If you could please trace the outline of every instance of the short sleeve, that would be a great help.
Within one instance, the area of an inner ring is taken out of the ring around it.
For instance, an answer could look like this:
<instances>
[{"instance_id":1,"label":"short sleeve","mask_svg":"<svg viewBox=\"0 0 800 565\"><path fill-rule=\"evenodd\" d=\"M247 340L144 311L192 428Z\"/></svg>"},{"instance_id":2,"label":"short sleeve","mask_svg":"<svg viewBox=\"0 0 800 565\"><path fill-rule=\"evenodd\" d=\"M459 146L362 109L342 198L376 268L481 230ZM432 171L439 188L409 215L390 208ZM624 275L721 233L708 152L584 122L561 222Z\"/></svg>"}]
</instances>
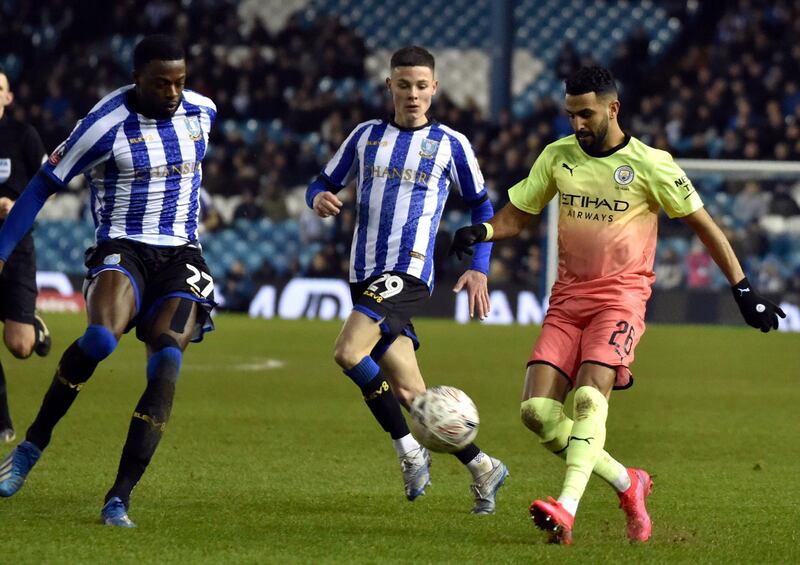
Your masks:
<instances>
[{"instance_id":1,"label":"short sleeve","mask_svg":"<svg viewBox=\"0 0 800 565\"><path fill-rule=\"evenodd\" d=\"M368 122L355 128L343 143L322 171L322 175L335 186L343 188L353 180L357 171L358 159L358 153L357 149L358 143L362 136L374 123Z\"/></svg>"},{"instance_id":2,"label":"short sleeve","mask_svg":"<svg viewBox=\"0 0 800 565\"><path fill-rule=\"evenodd\" d=\"M125 107L119 101L114 107L103 106L98 110L92 112L78 122L68 138L53 151L48 159L43 165L41 171L60 186L65 186L76 176L90 169L110 157L117 133L125 118L129 113Z\"/></svg>"},{"instance_id":3,"label":"short sleeve","mask_svg":"<svg viewBox=\"0 0 800 565\"><path fill-rule=\"evenodd\" d=\"M533 214L540 214L547 204L556 195L557 187L553 176L552 157L553 153L548 145L535 161L528 176L509 189L508 193L511 203L520 210Z\"/></svg>"},{"instance_id":4,"label":"short sleeve","mask_svg":"<svg viewBox=\"0 0 800 565\"><path fill-rule=\"evenodd\" d=\"M667 213L670 218L677 218L684 217L703 207L703 202L695 188L685 173L668 153L663 151L658 151L654 160L650 179L647 184L653 199Z\"/></svg>"},{"instance_id":5,"label":"short sleeve","mask_svg":"<svg viewBox=\"0 0 800 565\"><path fill-rule=\"evenodd\" d=\"M486 192L484 179L473 148L466 140L455 136L449 136L452 158L452 166L450 170L450 179L461 194L466 203L476 202L484 197Z\"/></svg>"}]
</instances>

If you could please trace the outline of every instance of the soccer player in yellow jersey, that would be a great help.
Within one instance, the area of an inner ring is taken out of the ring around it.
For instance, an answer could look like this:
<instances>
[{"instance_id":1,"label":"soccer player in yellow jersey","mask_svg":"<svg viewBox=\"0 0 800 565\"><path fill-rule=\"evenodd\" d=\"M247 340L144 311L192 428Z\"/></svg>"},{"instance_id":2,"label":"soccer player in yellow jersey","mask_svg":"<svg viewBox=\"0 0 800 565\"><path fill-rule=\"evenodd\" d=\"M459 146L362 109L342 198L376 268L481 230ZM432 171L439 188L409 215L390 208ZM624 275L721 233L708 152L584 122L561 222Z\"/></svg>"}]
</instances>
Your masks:
<instances>
[{"instance_id":1,"label":"soccer player in yellow jersey","mask_svg":"<svg viewBox=\"0 0 800 565\"><path fill-rule=\"evenodd\" d=\"M648 146L622 131L617 119L620 106L612 73L601 67L583 67L566 80L566 110L575 134L548 145L533 165L528 177L509 189L510 202L488 222L463 228L455 233L452 251L461 256L477 242L500 240L515 236L556 196L560 205L558 232L559 256L558 277L551 291L550 305L528 363L520 418L548 450L566 459L566 475L559 499L535 500L529 509L536 526L548 532L551 543L571 543L575 512L592 472L616 488L627 519L627 535L633 541L647 541L653 528L644 503L653 485L647 471L625 467L604 451L608 399L612 390L633 385L629 366L634 360L634 350L645 329L645 306L655 279L653 269L659 208L687 223L699 237L732 286L734 297L747 323L765 332L778 327L778 316L785 317L782 310L752 289L727 239L703 207L703 203L689 179L668 153ZM574 421L565 416L563 402L574 387Z\"/></svg>"}]
</instances>

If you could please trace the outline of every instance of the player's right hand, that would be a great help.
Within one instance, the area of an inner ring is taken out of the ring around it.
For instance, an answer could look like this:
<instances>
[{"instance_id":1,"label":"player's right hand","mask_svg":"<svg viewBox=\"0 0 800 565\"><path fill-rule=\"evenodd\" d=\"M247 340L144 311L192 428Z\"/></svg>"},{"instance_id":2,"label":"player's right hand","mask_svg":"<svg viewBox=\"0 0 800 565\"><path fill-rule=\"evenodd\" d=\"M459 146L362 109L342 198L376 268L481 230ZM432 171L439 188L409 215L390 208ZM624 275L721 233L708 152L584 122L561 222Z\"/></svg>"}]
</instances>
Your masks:
<instances>
[{"instance_id":1,"label":"player's right hand","mask_svg":"<svg viewBox=\"0 0 800 565\"><path fill-rule=\"evenodd\" d=\"M760 295L753 289L748 280L745 278L732 287L734 298L739 308L741 313L747 324L766 333L771 329L777 330L779 326L778 316L785 319L786 315L780 307Z\"/></svg>"},{"instance_id":2,"label":"player's right hand","mask_svg":"<svg viewBox=\"0 0 800 565\"><path fill-rule=\"evenodd\" d=\"M0 197L0 219L5 219L10 211L14 204L14 201L6 197Z\"/></svg>"},{"instance_id":3,"label":"player's right hand","mask_svg":"<svg viewBox=\"0 0 800 565\"><path fill-rule=\"evenodd\" d=\"M335 215L338 215L343 204L337 196L331 192L323 191L315 196L313 202L313 210L319 217L324 218Z\"/></svg>"},{"instance_id":4,"label":"player's right hand","mask_svg":"<svg viewBox=\"0 0 800 565\"><path fill-rule=\"evenodd\" d=\"M5 261L1 259L0 260L0 273L2 273L5 263Z\"/></svg>"},{"instance_id":5,"label":"player's right hand","mask_svg":"<svg viewBox=\"0 0 800 565\"><path fill-rule=\"evenodd\" d=\"M487 228L482 224L476 224L458 229L454 234L453 239L448 253L451 257L454 253L460 261L465 256L471 256L474 252L472 246L485 240L487 233Z\"/></svg>"}]
</instances>

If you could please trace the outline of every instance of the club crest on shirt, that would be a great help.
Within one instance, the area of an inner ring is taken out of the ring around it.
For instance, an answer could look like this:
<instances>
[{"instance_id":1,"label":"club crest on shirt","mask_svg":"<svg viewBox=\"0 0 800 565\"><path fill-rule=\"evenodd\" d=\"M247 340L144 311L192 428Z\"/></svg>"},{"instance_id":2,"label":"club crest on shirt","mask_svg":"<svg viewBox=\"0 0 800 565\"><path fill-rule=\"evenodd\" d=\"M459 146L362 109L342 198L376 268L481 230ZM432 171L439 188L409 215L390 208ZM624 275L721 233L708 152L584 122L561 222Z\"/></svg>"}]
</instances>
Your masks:
<instances>
[{"instance_id":1,"label":"club crest on shirt","mask_svg":"<svg viewBox=\"0 0 800 565\"><path fill-rule=\"evenodd\" d=\"M200 141L203 136L202 130L198 116L187 116L185 119L185 123L189 136L192 141Z\"/></svg>"},{"instance_id":2,"label":"club crest on shirt","mask_svg":"<svg viewBox=\"0 0 800 565\"><path fill-rule=\"evenodd\" d=\"M51 165L56 166L64 156L66 147L66 141L64 141L52 152L48 160Z\"/></svg>"},{"instance_id":3,"label":"club crest on shirt","mask_svg":"<svg viewBox=\"0 0 800 565\"><path fill-rule=\"evenodd\" d=\"M0 183L5 183L11 175L12 167L12 163L10 158L4 158L0 160Z\"/></svg>"},{"instance_id":4,"label":"club crest on shirt","mask_svg":"<svg viewBox=\"0 0 800 565\"><path fill-rule=\"evenodd\" d=\"M103 262L104 265L118 265L121 261L121 254L117 253L113 253L115 254L110 254L104 257Z\"/></svg>"},{"instance_id":5,"label":"club crest on shirt","mask_svg":"<svg viewBox=\"0 0 800 565\"><path fill-rule=\"evenodd\" d=\"M635 176L634 171L631 166L627 165L623 165L614 170L614 180L620 185L624 186L628 185L633 181Z\"/></svg>"},{"instance_id":6,"label":"club crest on shirt","mask_svg":"<svg viewBox=\"0 0 800 565\"><path fill-rule=\"evenodd\" d=\"M419 155L423 158L429 159L433 158L439 146L439 142L434 140L428 139L427 138L422 140L421 145L421 149Z\"/></svg>"}]
</instances>

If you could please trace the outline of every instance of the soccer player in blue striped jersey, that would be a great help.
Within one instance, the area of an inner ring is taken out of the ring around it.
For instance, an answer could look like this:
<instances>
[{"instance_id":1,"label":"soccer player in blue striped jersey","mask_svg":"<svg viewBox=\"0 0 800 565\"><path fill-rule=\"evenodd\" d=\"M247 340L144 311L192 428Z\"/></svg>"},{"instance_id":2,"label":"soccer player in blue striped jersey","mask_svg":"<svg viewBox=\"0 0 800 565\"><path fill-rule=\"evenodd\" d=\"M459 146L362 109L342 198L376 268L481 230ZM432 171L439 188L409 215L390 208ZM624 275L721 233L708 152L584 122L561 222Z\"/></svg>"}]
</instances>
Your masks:
<instances>
[{"instance_id":1,"label":"soccer player in blue striped jersey","mask_svg":"<svg viewBox=\"0 0 800 565\"><path fill-rule=\"evenodd\" d=\"M354 306L335 344L335 361L360 389L375 418L393 440L404 477L406 498L414 501L429 483L430 454L411 436L399 404L409 408L414 398L426 390L414 351L420 346L410 318L422 311L434 284L433 260L434 242L447 196L454 186L471 208L473 222L483 222L493 214L476 157L465 135L429 119L426 115L439 82L434 78L434 57L425 49L414 46L401 49L391 57L391 76L385 80L393 98L394 116L392 120L370 120L357 126L307 191L306 202L321 218L339 214L342 204L336 194L355 179L357 220L352 246L349 277ZM495 495L508 473L504 464L471 444L455 455L473 475L474 514L492 514L495 509ZM470 269L461 276L453 291L467 290L471 315L476 312L482 319L489 311L487 276L491 246L477 245Z\"/></svg>"},{"instance_id":2,"label":"soccer player in blue striped jersey","mask_svg":"<svg viewBox=\"0 0 800 565\"><path fill-rule=\"evenodd\" d=\"M101 99L59 147L51 155L17 201L0 231L0 270L21 237L28 231L48 196L65 189L74 176L84 173L91 190L92 211L96 227L96 244L87 251L86 304L89 323L85 333L66 349L36 418L23 440L0 465L0 497L15 494L50 441L53 430L99 363L113 352L122 335L136 326L138 338L147 345L147 386L133 413L116 480L106 496L100 518L111 526L134 527L127 513L131 493L152 458L170 415L183 352L190 341L201 341L204 332L213 328L209 313L214 304L213 282L201 253L197 237L201 168L216 110L212 100L184 88L186 69L184 50L176 40L167 36L148 36L134 50L134 84L120 88Z\"/></svg>"}]
</instances>

